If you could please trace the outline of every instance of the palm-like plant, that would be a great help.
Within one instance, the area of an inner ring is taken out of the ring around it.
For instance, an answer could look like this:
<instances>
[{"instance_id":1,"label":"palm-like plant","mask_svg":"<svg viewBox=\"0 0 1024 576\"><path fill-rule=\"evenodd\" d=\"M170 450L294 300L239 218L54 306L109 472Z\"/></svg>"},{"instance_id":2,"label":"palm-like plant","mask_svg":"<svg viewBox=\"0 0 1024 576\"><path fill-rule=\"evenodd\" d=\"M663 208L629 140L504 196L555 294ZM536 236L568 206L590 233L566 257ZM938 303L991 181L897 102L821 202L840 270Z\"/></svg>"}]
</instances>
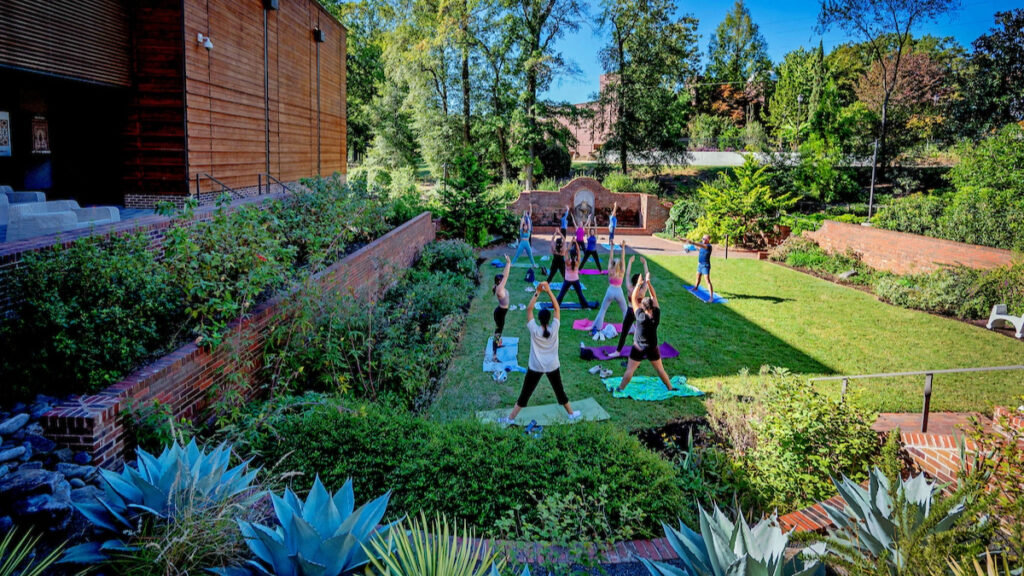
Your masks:
<instances>
[{"instance_id":1,"label":"palm-like plant","mask_svg":"<svg viewBox=\"0 0 1024 576\"><path fill-rule=\"evenodd\" d=\"M39 536L33 537L29 531L19 537L17 528L8 531L0 542L0 576L40 576L60 558L61 548L59 547L43 558L35 559L34 554L34 549L39 540Z\"/></svg>"},{"instance_id":2,"label":"palm-like plant","mask_svg":"<svg viewBox=\"0 0 1024 576\"><path fill-rule=\"evenodd\" d=\"M387 509L390 492L356 509L351 479L346 482L340 491L331 496L318 477L306 500L302 501L288 488L282 497L272 494L273 505L279 524L274 527L240 521L238 524L249 548L255 557L244 566L214 570L219 574L226 576L253 574L269 576L337 576L351 573L367 564L371 553L366 550L372 539L389 537L393 524L377 528Z\"/></svg>"},{"instance_id":3,"label":"palm-like plant","mask_svg":"<svg viewBox=\"0 0 1024 576\"><path fill-rule=\"evenodd\" d=\"M832 479L846 504L844 510L828 504L822 505L837 528L824 540L825 548L814 550L819 554L827 554L837 565L849 567L870 563L884 567L893 576L899 575L907 565L909 556L927 547L929 538L953 529L965 511L965 499L953 497L937 499L941 489L937 483L929 482L923 473L907 480L902 480L894 498L891 492L890 482L877 467L872 472L866 489L845 476L840 480Z\"/></svg>"},{"instance_id":4,"label":"palm-like plant","mask_svg":"<svg viewBox=\"0 0 1024 576\"><path fill-rule=\"evenodd\" d=\"M136 466L126 465L121 473L100 469L104 493L93 500L74 504L78 511L100 530L118 536L103 542L91 542L70 548L61 561L65 563L91 564L106 561L108 553L113 551L130 552L134 548L120 538L122 533L135 528L136 518L145 513L167 521L174 521L179 511L185 509L195 510L221 504L250 490L259 469L248 469L248 461L230 468L232 450L229 445L221 445L209 452L199 448L194 439L185 447L176 442L156 457L141 448L136 450Z\"/></svg>"},{"instance_id":5,"label":"palm-like plant","mask_svg":"<svg viewBox=\"0 0 1024 576\"><path fill-rule=\"evenodd\" d=\"M372 543L372 550L378 558L371 559L374 567L380 574L391 576L487 576L493 568L500 573L502 566L495 551L485 552L482 539L474 546L470 544L475 535L464 526L461 532L453 531L446 518L439 516L429 523L421 512L420 518L411 520L407 532L403 523L399 525L399 529L391 531L386 538L379 538Z\"/></svg>"},{"instance_id":6,"label":"palm-like plant","mask_svg":"<svg viewBox=\"0 0 1024 576\"><path fill-rule=\"evenodd\" d=\"M806 563L796 558L786 560L785 553L789 540L789 533L783 533L775 517L764 519L751 528L741 515L734 523L716 506L711 514L700 507L700 535L681 523L679 530L663 524L667 539L683 563L683 569L670 564L640 559L652 576L808 576L822 573L822 565L814 560Z\"/></svg>"}]
</instances>

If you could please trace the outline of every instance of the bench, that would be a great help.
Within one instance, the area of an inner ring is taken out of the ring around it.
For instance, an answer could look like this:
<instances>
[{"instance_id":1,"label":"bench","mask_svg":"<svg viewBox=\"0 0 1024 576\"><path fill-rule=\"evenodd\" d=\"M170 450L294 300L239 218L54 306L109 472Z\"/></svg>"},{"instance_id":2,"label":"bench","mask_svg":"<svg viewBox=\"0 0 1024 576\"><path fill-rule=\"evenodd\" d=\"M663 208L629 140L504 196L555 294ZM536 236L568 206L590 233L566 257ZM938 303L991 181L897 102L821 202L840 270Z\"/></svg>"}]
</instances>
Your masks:
<instances>
[{"instance_id":1,"label":"bench","mask_svg":"<svg viewBox=\"0 0 1024 576\"><path fill-rule=\"evenodd\" d=\"M1012 316L1007 313L1007 309L1005 304L994 305L988 322L986 326L989 330L993 329L997 322L1008 324L1016 329L1015 337L1021 340L1024 330L1024 316L1020 317Z\"/></svg>"},{"instance_id":2,"label":"bench","mask_svg":"<svg viewBox=\"0 0 1024 576\"><path fill-rule=\"evenodd\" d=\"M11 205L35 202L45 202L45 193L34 191L14 191L12 187L5 185L0 185L0 226L4 226L8 224L9 218L9 209Z\"/></svg>"},{"instance_id":3,"label":"bench","mask_svg":"<svg viewBox=\"0 0 1024 576\"><path fill-rule=\"evenodd\" d=\"M37 236L64 232L119 222L121 217L116 207L97 207L81 208L75 200L62 200L60 201L37 202L11 205L6 241L11 242Z\"/></svg>"}]
</instances>

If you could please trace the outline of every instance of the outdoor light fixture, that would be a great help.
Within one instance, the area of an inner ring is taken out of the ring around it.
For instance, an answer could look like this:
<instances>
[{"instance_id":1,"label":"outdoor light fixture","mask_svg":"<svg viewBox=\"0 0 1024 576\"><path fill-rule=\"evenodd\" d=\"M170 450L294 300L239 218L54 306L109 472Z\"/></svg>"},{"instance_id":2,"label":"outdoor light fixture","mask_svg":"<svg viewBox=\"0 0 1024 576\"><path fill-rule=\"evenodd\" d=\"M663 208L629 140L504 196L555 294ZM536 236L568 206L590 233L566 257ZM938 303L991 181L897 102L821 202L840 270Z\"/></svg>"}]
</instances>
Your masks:
<instances>
[{"instance_id":1,"label":"outdoor light fixture","mask_svg":"<svg viewBox=\"0 0 1024 576\"><path fill-rule=\"evenodd\" d=\"M201 45L208 51L212 50L213 44L209 36L207 36L200 32L197 35L197 42Z\"/></svg>"},{"instance_id":2,"label":"outdoor light fixture","mask_svg":"<svg viewBox=\"0 0 1024 576\"><path fill-rule=\"evenodd\" d=\"M313 32L315 42L320 43L326 42L326 33L324 30L317 28Z\"/></svg>"}]
</instances>

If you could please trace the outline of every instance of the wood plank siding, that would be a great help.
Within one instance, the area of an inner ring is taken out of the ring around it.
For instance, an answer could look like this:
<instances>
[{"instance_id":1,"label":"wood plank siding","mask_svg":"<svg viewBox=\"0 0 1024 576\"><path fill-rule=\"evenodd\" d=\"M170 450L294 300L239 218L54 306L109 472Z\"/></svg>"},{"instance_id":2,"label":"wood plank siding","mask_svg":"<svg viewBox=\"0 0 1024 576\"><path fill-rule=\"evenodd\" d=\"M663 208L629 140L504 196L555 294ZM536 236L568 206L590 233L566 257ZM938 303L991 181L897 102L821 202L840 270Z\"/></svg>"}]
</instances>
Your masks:
<instances>
[{"instance_id":1,"label":"wood plank siding","mask_svg":"<svg viewBox=\"0 0 1024 576\"><path fill-rule=\"evenodd\" d=\"M3 66L113 86L129 86L131 82L131 68L129 55L130 37L129 21L123 0L1 0L0 5L0 66Z\"/></svg>"},{"instance_id":2,"label":"wood plank siding","mask_svg":"<svg viewBox=\"0 0 1024 576\"><path fill-rule=\"evenodd\" d=\"M256 186L258 174L269 171L275 177L287 182L314 175L345 171L345 29L314 0L280 0L280 9L264 12L262 0L184 0L184 18L188 176L193 183L196 175L209 174L234 189ZM200 192L218 191L219 185L208 179L200 178ZM208 51L197 40L198 32L209 36L214 46ZM314 42L314 29L326 31L326 42ZM267 62L264 66L264 14L266 18ZM317 95L317 52L319 47L319 103Z\"/></svg>"}]
</instances>

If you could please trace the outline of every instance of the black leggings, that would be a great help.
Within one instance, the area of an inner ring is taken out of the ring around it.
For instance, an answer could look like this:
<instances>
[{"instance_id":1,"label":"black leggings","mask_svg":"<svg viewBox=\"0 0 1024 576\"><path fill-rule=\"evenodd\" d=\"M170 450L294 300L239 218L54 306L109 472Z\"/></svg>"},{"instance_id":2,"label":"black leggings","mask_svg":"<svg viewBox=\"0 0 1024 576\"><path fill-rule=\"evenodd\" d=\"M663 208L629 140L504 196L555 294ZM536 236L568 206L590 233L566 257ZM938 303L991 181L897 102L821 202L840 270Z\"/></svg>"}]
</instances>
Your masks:
<instances>
[{"instance_id":1,"label":"black leggings","mask_svg":"<svg viewBox=\"0 0 1024 576\"><path fill-rule=\"evenodd\" d=\"M635 312L631 307L627 307L627 312L623 320L622 330L620 334L617 347L617 351L621 353L626 341L626 339L630 329L635 322Z\"/></svg>"},{"instance_id":2,"label":"black leggings","mask_svg":"<svg viewBox=\"0 0 1024 576\"><path fill-rule=\"evenodd\" d=\"M564 281L565 273L565 261L562 255L557 254L552 256L551 264L547 280L550 283L554 277L556 272L561 272Z\"/></svg>"},{"instance_id":3,"label":"black leggings","mask_svg":"<svg viewBox=\"0 0 1024 576\"><path fill-rule=\"evenodd\" d=\"M579 299L581 309L588 309L589 304L583 293L581 284L579 280L574 281L563 281L561 289L557 297L557 301L561 305L565 295L570 287L574 288Z\"/></svg>"},{"instance_id":4,"label":"black leggings","mask_svg":"<svg viewBox=\"0 0 1024 576\"><path fill-rule=\"evenodd\" d=\"M505 321L509 308L504 308L498 305L493 312L493 316L496 326L493 339L492 347L495 353L498 347L498 343L501 338L504 329Z\"/></svg>"},{"instance_id":5,"label":"black leggings","mask_svg":"<svg viewBox=\"0 0 1024 576\"><path fill-rule=\"evenodd\" d=\"M597 266L597 268L600 272L602 270L602 266L597 252L588 250L584 252L582 260L580 264L580 269L582 269L587 261L589 257L593 256Z\"/></svg>"},{"instance_id":6,"label":"black leggings","mask_svg":"<svg viewBox=\"0 0 1024 576\"><path fill-rule=\"evenodd\" d=\"M555 393L558 404L563 406L569 402L569 400L564 390L560 373L560 369L545 373L540 372L529 369L526 374L522 390L520 395L516 403L519 407L526 407L539 382L542 375L546 375Z\"/></svg>"}]
</instances>

